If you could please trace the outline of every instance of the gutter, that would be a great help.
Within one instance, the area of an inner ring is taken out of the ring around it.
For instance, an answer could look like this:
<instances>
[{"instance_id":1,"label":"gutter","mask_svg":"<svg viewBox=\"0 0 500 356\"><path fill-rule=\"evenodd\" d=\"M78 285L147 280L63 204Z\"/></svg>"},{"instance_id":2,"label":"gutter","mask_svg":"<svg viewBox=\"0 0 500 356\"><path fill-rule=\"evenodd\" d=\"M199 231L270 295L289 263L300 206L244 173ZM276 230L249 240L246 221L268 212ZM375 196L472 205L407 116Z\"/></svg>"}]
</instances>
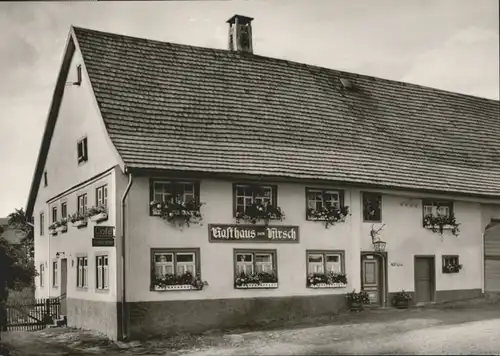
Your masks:
<instances>
[{"instance_id":1,"label":"gutter","mask_svg":"<svg viewBox=\"0 0 500 356\"><path fill-rule=\"evenodd\" d=\"M128 184L124 193L121 199L121 217L120 221L121 225L121 256L122 278L121 318L121 326L122 340L126 340L128 338L127 334L126 311L126 261L125 228L126 224L125 223L126 219L125 218L125 201L127 197L133 182L132 174L130 172L128 175Z\"/></svg>"}]
</instances>

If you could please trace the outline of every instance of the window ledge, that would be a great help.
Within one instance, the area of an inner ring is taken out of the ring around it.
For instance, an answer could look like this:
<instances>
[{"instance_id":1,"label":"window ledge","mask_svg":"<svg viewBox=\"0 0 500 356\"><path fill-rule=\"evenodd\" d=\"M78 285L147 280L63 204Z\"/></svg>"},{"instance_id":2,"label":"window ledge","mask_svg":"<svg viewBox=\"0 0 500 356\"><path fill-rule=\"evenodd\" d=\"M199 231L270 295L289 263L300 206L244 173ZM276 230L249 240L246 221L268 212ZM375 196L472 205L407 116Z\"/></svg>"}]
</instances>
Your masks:
<instances>
[{"instance_id":1,"label":"window ledge","mask_svg":"<svg viewBox=\"0 0 500 356\"><path fill-rule=\"evenodd\" d=\"M153 286L151 290L154 291L174 291L185 290L183 291L190 290L199 290L199 289L191 285L168 285L166 286Z\"/></svg>"},{"instance_id":2,"label":"window ledge","mask_svg":"<svg viewBox=\"0 0 500 356\"><path fill-rule=\"evenodd\" d=\"M235 286L236 289L267 289L278 288L278 283L262 283L258 284L251 283L243 285Z\"/></svg>"},{"instance_id":3,"label":"window ledge","mask_svg":"<svg viewBox=\"0 0 500 356\"><path fill-rule=\"evenodd\" d=\"M97 288L95 289L96 293L109 293L110 291L110 289L108 288Z\"/></svg>"},{"instance_id":4,"label":"window ledge","mask_svg":"<svg viewBox=\"0 0 500 356\"><path fill-rule=\"evenodd\" d=\"M88 291L88 287L78 287L77 285L76 289L79 291L86 291L84 292Z\"/></svg>"},{"instance_id":5,"label":"window ledge","mask_svg":"<svg viewBox=\"0 0 500 356\"><path fill-rule=\"evenodd\" d=\"M320 284L311 285L306 288L315 289L334 288L343 288L347 287L347 284L341 283L334 283L330 284L322 283L318 283Z\"/></svg>"}]
</instances>

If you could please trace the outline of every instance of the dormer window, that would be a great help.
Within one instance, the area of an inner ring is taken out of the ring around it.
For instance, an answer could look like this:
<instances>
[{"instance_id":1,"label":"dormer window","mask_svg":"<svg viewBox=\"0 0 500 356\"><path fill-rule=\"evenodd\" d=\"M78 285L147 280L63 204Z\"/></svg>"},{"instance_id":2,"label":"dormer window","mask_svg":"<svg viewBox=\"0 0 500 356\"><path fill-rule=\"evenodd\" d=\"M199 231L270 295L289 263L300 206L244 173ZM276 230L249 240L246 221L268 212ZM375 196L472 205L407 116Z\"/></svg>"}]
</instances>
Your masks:
<instances>
[{"instance_id":1,"label":"dormer window","mask_svg":"<svg viewBox=\"0 0 500 356\"><path fill-rule=\"evenodd\" d=\"M86 162L88 159L88 150L87 139L86 137L78 141L77 146L78 159L78 163Z\"/></svg>"}]
</instances>

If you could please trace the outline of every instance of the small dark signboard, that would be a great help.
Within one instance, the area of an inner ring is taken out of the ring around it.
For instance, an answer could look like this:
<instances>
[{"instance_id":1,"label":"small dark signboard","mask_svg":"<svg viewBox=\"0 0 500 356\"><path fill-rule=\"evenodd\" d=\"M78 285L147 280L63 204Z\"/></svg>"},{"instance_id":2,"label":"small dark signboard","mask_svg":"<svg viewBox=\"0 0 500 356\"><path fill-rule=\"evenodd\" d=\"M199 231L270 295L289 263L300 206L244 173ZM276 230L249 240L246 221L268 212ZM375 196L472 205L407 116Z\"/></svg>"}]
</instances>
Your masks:
<instances>
[{"instance_id":1,"label":"small dark signboard","mask_svg":"<svg viewBox=\"0 0 500 356\"><path fill-rule=\"evenodd\" d=\"M103 238L109 239L110 238L114 238L114 227L112 226L94 226L94 238L98 239Z\"/></svg>"},{"instance_id":2,"label":"small dark signboard","mask_svg":"<svg viewBox=\"0 0 500 356\"><path fill-rule=\"evenodd\" d=\"M92 241L92 246L95 247L114 247L114 238L109 238L111 239L105 238L93 238Z\"/></svg>"},{"instance_id":3,"label":"small dark signboard","mask_svg":"<svg viewBox=\"0 0 500 356\"><path fill-rule=\"evenodd\" d=\"M222 225L208 224L209 234L209 242L260 242L283 243L299 243L299 226L269 226L247 225Z\"/></svg>"},{"instance_id":4,"label":"small dark signboard","mask_svg":"<svg viewBox=\"0 0 500 356\"><path fill-rule=\"evenodd\" d=\"M114 227L112 226L94 226L94 237L92 240L92 246L95 247L111 247L115 246L114 231Z\"/></svg>"}]
</instances>

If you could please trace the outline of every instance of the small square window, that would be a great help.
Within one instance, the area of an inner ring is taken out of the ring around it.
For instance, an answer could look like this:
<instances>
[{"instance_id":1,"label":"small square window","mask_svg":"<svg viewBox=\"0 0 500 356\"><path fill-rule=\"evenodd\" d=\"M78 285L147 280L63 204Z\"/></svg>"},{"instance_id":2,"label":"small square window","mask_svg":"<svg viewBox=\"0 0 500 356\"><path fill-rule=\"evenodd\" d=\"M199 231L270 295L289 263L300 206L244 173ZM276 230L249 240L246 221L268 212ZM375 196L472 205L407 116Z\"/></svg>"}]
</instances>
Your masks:
<instances>
[{"instance_id":1,"label":"small square window","mask_svg":"<svg viewBox=\"0 0 500 356\"><path fill-rule=\"evenodd\" d=\"M315 288L318 284L323 285L333 285L337 283L346 285L347 281L344 269L344 251L307 251L307 272L306 286L309 288Z\"/></svg>"},{"instance_id":2,"label":"small square window","mask_svg":"<svg viewBox=\"0 0 500 356\"><path fill-rule=\"evenodd\" d=\"M234 209L234 213L235 218L239 214L244 214L248 207L257 204L276 206L277 204L277 187L272 185L241 184L234 184L233 189Z\"/></svg>"},{"instance_id":3,"label":"small square window","mask_svg":"<svg viewBox=\"0 0 500 356\"><path fill-rule=\"evenodd\" d=\"M462 266L459 261L459 256L457 255L443 255L442 258L442 263L443 273L458 273L462 268Z\"/></svg>"}]
</instances>

